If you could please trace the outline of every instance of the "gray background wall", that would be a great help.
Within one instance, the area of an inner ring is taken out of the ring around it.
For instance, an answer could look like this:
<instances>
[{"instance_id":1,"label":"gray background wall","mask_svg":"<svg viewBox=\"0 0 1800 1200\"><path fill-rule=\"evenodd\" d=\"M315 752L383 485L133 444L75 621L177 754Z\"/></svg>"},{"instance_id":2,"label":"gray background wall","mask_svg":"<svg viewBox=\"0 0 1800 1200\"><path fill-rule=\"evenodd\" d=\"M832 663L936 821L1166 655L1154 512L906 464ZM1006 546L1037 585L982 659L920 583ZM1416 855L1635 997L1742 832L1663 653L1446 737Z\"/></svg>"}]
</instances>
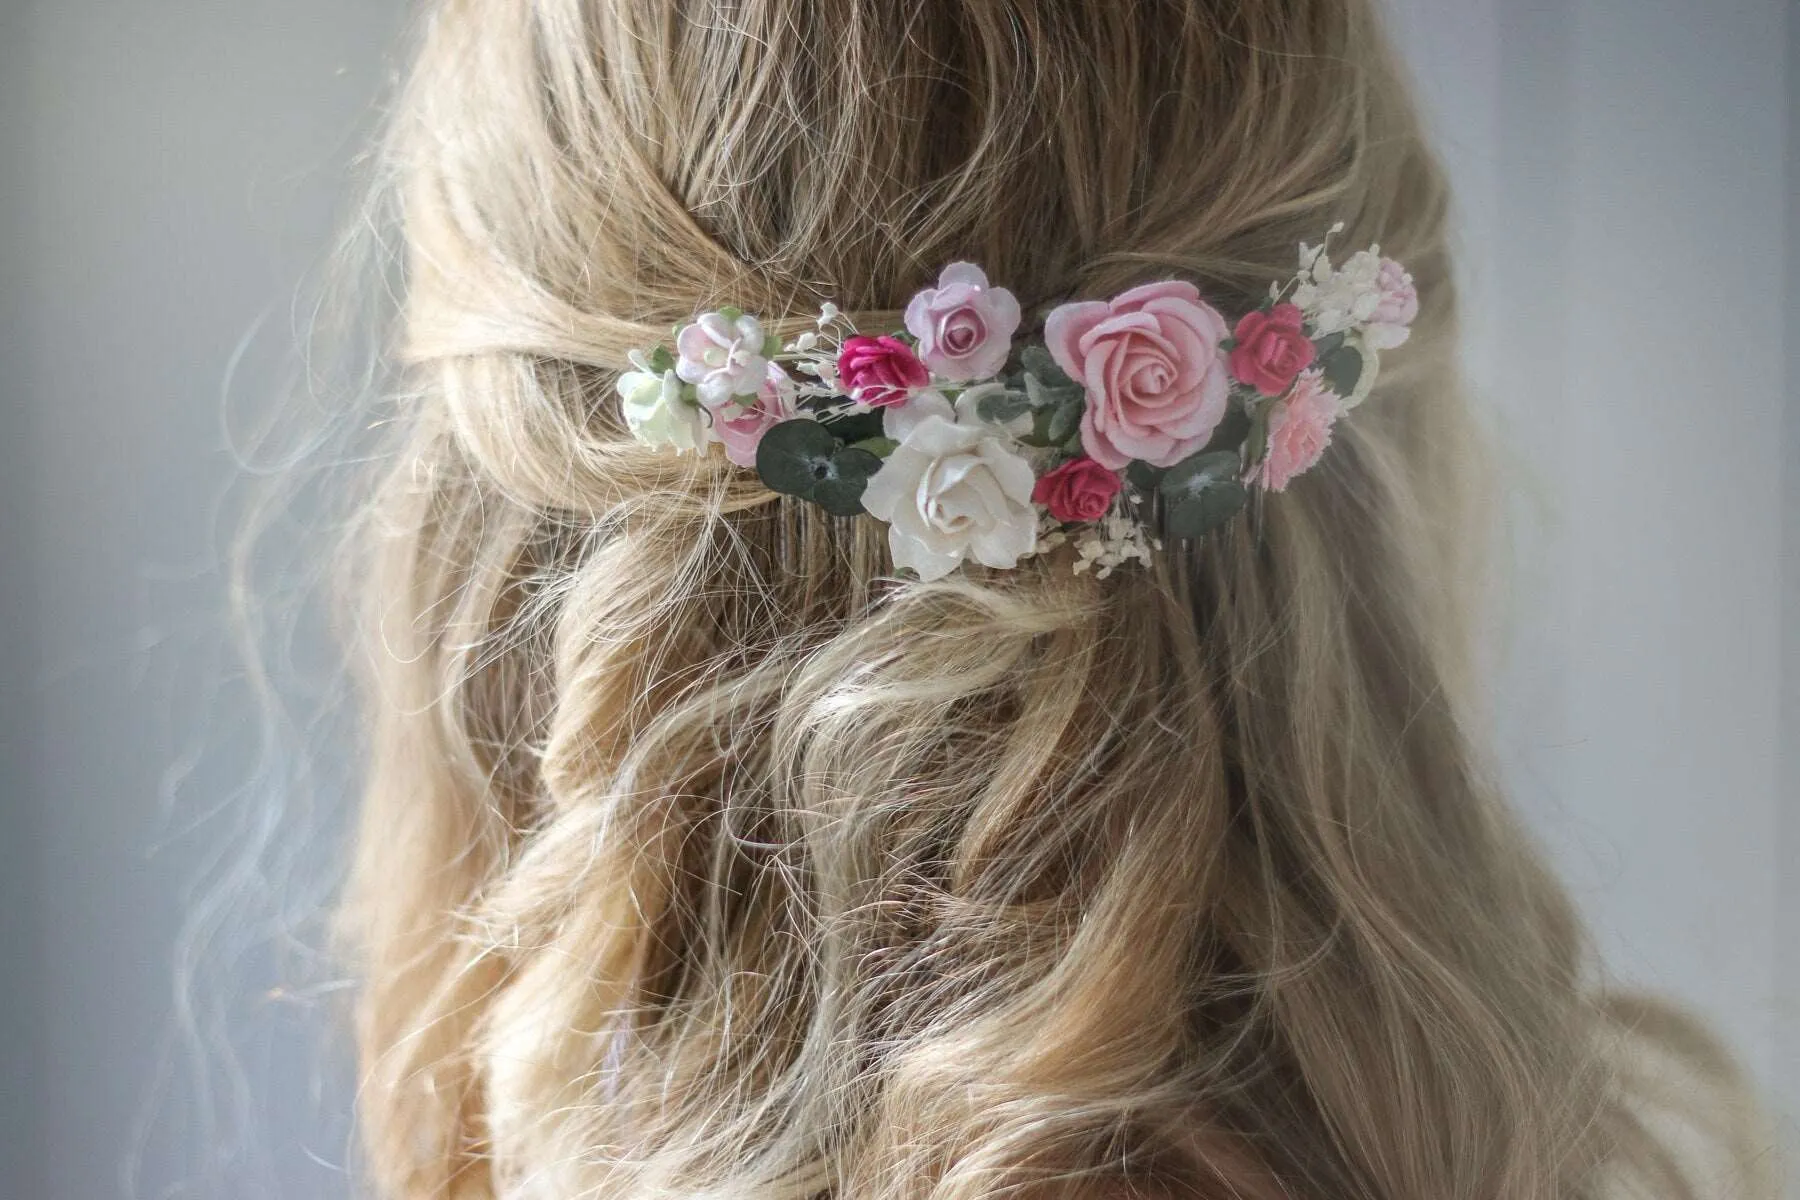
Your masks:
<instances>
[{"instance_id":1,"label":"gray background wall","mask_svg":"<svg viewBox=\"0 0 1800 1200\"><path fill-rule=\"evenodd\" d=\"M263 835L253 820L258 734L224 639L220 552L244 493L230 414L281 387L298 281L321 260L401 15L397 1L9 0L0 5L0 508L0 936L8 965L0 995L0 1195L82 1200L121 1195L346 1195L348 1093L341 1065L318 1044L335 1004L330 977L284 941L285 911L254 920L204 907L223 842ZM1789 1111L1800 1111L1800 511L1795 206L1800 190L1800 17L1780 0L1395 1L1398 26L1463 192L1471 362L1523 480L1513 519L1519 564L1500 661L1497 721L1514 787L1577 891L1617 972L1681 994L1712 1015ZM199 1030L227 1033L242 1071L188 1078L180 996ZM232 983L224 1000L173 987L179 970ZM318 674L317 645L301 636L297 679Z\"/></svg>"}]
</instances>

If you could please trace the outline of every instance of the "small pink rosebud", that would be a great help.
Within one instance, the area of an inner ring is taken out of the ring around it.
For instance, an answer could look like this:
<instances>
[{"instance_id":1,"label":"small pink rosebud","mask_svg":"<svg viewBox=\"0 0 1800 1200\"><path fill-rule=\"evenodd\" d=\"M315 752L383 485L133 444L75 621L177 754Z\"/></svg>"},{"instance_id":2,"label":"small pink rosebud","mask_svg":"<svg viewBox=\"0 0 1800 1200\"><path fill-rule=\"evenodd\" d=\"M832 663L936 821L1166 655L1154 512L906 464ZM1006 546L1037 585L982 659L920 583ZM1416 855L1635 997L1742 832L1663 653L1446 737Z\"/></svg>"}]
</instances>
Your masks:
<instances>
[{"instance_id":1,"label":"small pink rosebud","mask_svg":"<svg viewBox=\"0 0 1800 1200\"><path fill-rule=\"evenodd\" d=\"M1105 516L1122 485L1119 474L1088 457L1083 456L1071 459L1040 477L1035 484L1030 498L1048 509L1052 517L1061 522L1094 522Z\"/></svg>"},{"instance_id":2,"label":"small pink rosebud","mask_svg":"<svg viewBox=\"0 0 1800 1200\"><path fill-rule=\"evenodd\" d=\"M1234 331L1236 345L1230 355L1230 367L1235 378L1266 396L1276 396L1287 390L1298 374L1313 363L1317 348L1304 331L1302 310L1293 303L1282 303L1268 311L1254 310L1241 318Z\"/></svg>"},{"instance_id":3,"label":"small pink rosebud","mask_svg":"<svg viewBox=\"0 0 1800 1200\"><path fill-rule=\"evenodd\" d=\"M926 369L910 347L895 337L884 335L876 337L858 335L847 338L842 345L837 365L841 385L853 399L879 408L902 403L916 390L926 387L930 381Z\"/></svg>"}]
</instances>

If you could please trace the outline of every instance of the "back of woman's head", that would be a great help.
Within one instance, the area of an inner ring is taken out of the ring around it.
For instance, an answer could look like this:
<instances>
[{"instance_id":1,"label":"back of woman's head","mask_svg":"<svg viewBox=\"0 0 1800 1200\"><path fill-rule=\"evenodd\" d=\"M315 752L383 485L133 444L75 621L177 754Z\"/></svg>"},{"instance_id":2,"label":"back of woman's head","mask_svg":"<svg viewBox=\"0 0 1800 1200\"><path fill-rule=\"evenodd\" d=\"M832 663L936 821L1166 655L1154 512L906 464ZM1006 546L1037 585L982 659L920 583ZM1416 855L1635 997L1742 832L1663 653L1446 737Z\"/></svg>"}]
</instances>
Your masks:
<instances>
[{"instance_id":1,"label":"back of woman's head","mask_svg":"<svg viewBox=\"0 0 1800 1200\"><path fill-rule=\"evenodd\" d=\"M1465 708L1480 479L1457 375L1444 182L1369 6L1358 0L993 0L445 0L429 16L391 141L408 251L406 444L362 523L355 581L366 601L373 763L345 923L362 968L363 1113L375 1176L397 1196L973 1197L1108 1194L1453 1197L1593 1195L1611 1162L1657 1179L1665 1164L1624 1096L1608 1004L1588 996L1579 926L1493 789ZM894 578L878 526L779 498L725 460L646 449L626 434L609 398L628 349L725 300L765 314L801 313L829 297L855 313L890 313L952 259L978 260L1029 308L1176 276L1240 311L1294 268L1296 247L1337 222L1409 264L1422 300L1412 340L1315 470L1249 522L1098 581L1053 555L927 584Z\"/></svg>"}]
</instances>

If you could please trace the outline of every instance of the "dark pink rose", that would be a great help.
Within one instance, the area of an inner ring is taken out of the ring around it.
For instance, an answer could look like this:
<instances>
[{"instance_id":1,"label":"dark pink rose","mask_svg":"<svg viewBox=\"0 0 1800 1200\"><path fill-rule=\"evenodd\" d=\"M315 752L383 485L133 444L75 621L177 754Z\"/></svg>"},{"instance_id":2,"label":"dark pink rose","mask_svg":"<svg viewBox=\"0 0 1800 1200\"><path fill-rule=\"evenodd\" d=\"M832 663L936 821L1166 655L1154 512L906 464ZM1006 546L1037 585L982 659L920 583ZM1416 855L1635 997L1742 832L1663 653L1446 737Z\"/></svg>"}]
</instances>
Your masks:
<instances>
[{"instance_id":1,"label":"dark pink rose","mask_svg":"<svg viewBox=\"0 0 1800 1200\"><path fill-rule=\"evenodd\" d=\"M1035 483L1031 497L1034 502L1044 505L1056 520L1064 522L1095 522L1106 514L1122 485L1119 475L1089 457L1076 457L1041 476Z\"/></svg>"},{"instance_id":2,"label":"dark pink rose","mask_svg":"<svg viewBox=\"0 0 1800 1200\"><path fill-rule=\"evenodd\" d=\"M1276 396L1286 391L1300 372L1311 365L1316 355L1316 346L1303 330L1303 313L1297 305L1285 302L1266 312L1258 310L1245 314L1233 332L1237 343L1230 355L1230 370L1238 380L1256 388L1263 396Z\"/></svg>"},{"instance_id":3,"label":"dark pink rose","mask_svg":"<svg viewBox=\"0 0 1800 1200\"><path fill-rule=\"evenodd\" d=\"M1059 306L1048 315L1045 328L1046 346L1061 369L1084 385L1088 397L1081 421L1081 441L1088 455L1103 466L1119 471L1135 458L1156 466L1170 466L1202 448L1226 412L1231 379L1219 347L1228 332L1223 318L1186 281L1164 281L1133 288L1106 302L1076 302Z\"/></svg>"},{"instance_id":4,"label":"dark pink rose","mask_svg":"<svg viewBox=\"0 0 1800 1200\"><path fill-rule=\"evenodd\" d=\"M838 360L840 384L853 399L872 406L883 407L901 403L908 399L913 391L927 386L929 378L925 367L907 344L892 336L884 335L876 337L858 335L845 339Z\"/></svg>"}]
</instances>

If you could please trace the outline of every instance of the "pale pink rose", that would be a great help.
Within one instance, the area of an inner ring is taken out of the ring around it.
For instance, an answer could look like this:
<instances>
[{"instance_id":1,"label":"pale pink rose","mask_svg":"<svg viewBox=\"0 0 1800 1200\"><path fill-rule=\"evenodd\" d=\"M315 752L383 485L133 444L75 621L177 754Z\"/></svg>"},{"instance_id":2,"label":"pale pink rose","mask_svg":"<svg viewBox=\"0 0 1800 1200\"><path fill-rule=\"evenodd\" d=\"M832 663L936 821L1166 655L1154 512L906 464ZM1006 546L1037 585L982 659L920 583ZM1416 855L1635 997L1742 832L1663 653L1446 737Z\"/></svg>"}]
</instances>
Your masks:
<instances>
[{"instance_id":1,"label":"pale pink rose","mask_svg":"<svg viewBox=\"0 0 1800 1200\"><path fill-rule=\"evenodd\" d=\"M918 340L918 353L927 367L943 380L964 381L992 377L1002 369L1010 352L1013 336L1021 321L1020 305L1010 290L991 287L984 271L973 263L959 262L948 265L940 274L937 287L921 290L910 300L905 313L905 327Z\"/></svg>"},{"instance_id":2,"label":"pale pink rose","mask_svg":"<svg viewBox=\"0 0 1800 1200\"><path fill-rule=\"evenodd\" d=\"M1363 336L1368 345L1377 350L1391 349L1404 344L1410 336L1410 325L1418 315L1419 303L1413 279L1400 263L1392 259L1382 258L1378 278L1380 301Z\"/></svg>"},{"instance_id":3,"label":"pale pink rose","mask_svg":"<svg viewBox=\"0 0 1800 1200\"><path fill-rule=\"evenodd\" d=\"M724 446L727 458L737 466L755 468L757 448L765 432L771 427L796 415L792 380L779 365L769 362L764 385L755 397L737 397L731 402L712 407L713 434Z\"/></svg>"},{"instance_id":4,"label":"pale pink rose","mask_svg":"<svg viewBox=\"0 0 1800 1200\"><path fill-rule=\"evenodd\" d=\"M1136 458L1155 466L1170 466L1204 447L1226 411L1231 381L1219 344L1228 335L1224 317L1202 300L1196 287L1186 281L1163 281L1135 287L1106 302L1079 302L1061 305L1048 315L1045 330L1046 345L1060 368L1086 387L1087 401L1081 422L1081 440L1089 457L1117 471Z\"/></svg>"},{"instance_id":5,"label":"pale pink rose","mask_svg":"<svg viewBox=\"0 0 1800 1200\"><path fill-rule=\"evenodd\" d=\"M1283 492L1292 479L1315 465L1329 443L1333 426L1341 410L1342 399L1324 384L1322 373L1316 369L1301 373L1287 396L1275 404L1270 413L1268 448L1264 462L1252 473L1252 480L1275 492Z\"/></svg>"},{"instance_id":6,"label":"pale pink rose","mask_svg":"<svg viewBox=\"0 0 1800 1200\"><path fill-rule=\"evenodd\" d=\"M757 319L746 314L731 318L720 312L708 312L676 332L677 358L676 372L679 378L695 385L700 402L709 407L722 404L735 395L755 395L760 385L769 360L763 355L765 335Z\"/></svg>"}]
</instances>

